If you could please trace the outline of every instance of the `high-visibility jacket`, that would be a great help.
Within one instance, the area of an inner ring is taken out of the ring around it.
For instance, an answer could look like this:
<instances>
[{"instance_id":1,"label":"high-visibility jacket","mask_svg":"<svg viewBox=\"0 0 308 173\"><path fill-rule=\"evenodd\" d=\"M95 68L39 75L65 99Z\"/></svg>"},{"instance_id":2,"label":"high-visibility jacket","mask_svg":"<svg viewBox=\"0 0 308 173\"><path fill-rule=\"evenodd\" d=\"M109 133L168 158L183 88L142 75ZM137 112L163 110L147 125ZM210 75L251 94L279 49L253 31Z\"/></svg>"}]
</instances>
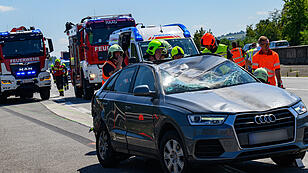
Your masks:
<instances>
[{"instance_id":1,"label":"high-visibility jacket","mask_svg":"<svg viewBox=\"0 0 308 173\"><path fill-rule=\"evenodd\" d=\"M231 50L232 55L233 55L232 57L234 62L238 64L239 66L244 67L245 65L245 61L244 56L242 52L242 49L240 48L235 48Z\"/></svg>"},{"instance_id":2,"label":"high-visibility jacket","mask_svg":"<svg viewBox=\"0 0 308 173\"><path fill-rule=\"evenodd\" d=\"M280 69L280 64L279 55L275 52L271 50L266 54L263 53L261 49L260 51L255 54L252 58L252 67L254 70L258 68L264 68L267 70L268 74L268 78L270 85L272 85L276 86L275 74L275 70Z\"/></svg>"},{"instance_id":3,"label":"high-visibility jacket","mask_svg":"<svg viewBox=\"0 0 308 173\"><path fill-rule=\"evenodd\" d=\"M62 65L56 66L58 65L54 65L52 68L52 72L54 76L63 76L64 75L66 71L64 66Z\"/></svg>"},{"instance_id":4,"label":"high-visibility jacket","mask_svg":"<svg viewBox=\"0 0 308 173\"><path fill-rule=\"evenodd\" d=\"M227 56L228 46L227 46L223 44L219 44L217 49L216 52L213 53L217 54L218 54L226 58L227 58ZM206 48L201 52L204 53L212 53L211 51Z\"/></svg>"},{"instance_id":5,"label":"high-visibility jacket","mask_svg":"<svg viewBox=\"0 0 308 173\"><path fill-rule=\"evenodd\" d=\"M108 80L110 76L106 76L104 73L104 67L106 64L110 64L114 69L116 69L116 65L115 65L110 61L106 61L102 69L103 69L102 72L103 70L102 75L102 86L107 80L107 78Z\"/></svg>"}]
</instances>

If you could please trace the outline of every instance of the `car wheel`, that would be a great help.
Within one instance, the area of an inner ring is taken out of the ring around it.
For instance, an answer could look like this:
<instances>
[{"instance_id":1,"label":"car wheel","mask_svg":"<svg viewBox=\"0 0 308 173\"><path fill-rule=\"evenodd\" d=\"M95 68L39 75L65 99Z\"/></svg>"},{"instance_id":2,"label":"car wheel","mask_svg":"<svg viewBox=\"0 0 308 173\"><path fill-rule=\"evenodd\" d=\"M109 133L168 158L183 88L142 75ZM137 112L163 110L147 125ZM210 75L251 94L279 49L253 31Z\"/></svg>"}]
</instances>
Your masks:
<instances>
[{"instance_id":1,"label":"car wheel","mask_svg":"<svg viewBox=\"0 0 308 173\"><path fill-rule=\"evenodd\" d=\"M1 104L6 103L7 99L7 96L6 95L2 95L0 92L0 103L3 103Z\"/></svg>"},{"instance_id":2,"label":"car wheel","mask_svg":"<svg viewBox=\"0 0 308 173\"><path fill-rule=\"evenodd\" d=\"M50 88L41 88L39 94L40 92L40 96L42 100L48 100L50 97Z\"/></svg>"},{"instance_id":3,"label":"car wheel","mask_svg":"<svg viewBox=\"0 0 308 173\"><path fill-rule=\"evenodd\" d=\"M162 138L161 142L160 143L160 160L163 167L164 172L169 173L183 173L188 172L188 163L186 158L186 152L183 144L182 141L179 136L175 131L168 131Z\"/></svg>"},{"instance_id":4,"label":"car wheel","mask_svg":"<svg viewBox=\"0 0 308 173\"><path fill-rule=\"evenodd\" d=\"M280 156L270 158L277 164L277 165L286 167L291 166L294 162L294 160L298 158L303 159L306 153L306 151L302 152L296 154L292 154Z\"/></svg>"},{"instance_id":5,"label":"car wheel","mask_svg":"<svg viewBox=\"0 0 308 173\"><path fill-rule=\"evenodd\" d=\"M96 141L96 151L98 159L101 165L106 168L113 167L117 164L116 157L116 153L113 149L111 145L110 137L106 128L102 128L97 132Z\"/></svg>"}]
</instances>

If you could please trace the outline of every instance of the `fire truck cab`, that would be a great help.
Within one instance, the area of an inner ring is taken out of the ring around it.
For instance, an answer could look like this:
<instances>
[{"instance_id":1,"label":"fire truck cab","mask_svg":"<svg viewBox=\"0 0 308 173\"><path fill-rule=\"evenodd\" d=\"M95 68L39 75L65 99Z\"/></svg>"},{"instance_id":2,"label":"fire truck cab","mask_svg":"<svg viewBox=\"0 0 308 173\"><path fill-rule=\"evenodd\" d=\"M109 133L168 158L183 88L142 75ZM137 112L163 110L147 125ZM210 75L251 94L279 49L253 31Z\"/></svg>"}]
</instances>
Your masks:
<instances>
[{"instance_id":1,"label":"fire truck cab","mask_svg":"<svg viewBox=\"0 0 308 173\"><path fill-rule=\"evenodd\" d=\"M198 54L199 52L192 38L190 33L187 29L183 24L168 24L170 25L156 26L145 26L129 27L117 30L112 33L109 38L110 42L108 43L111 45L115 44L119 44L123 49L125 53L127 51L131 62L143 62L145 59L142 57L145 55L148 45L151 40L158 39L162 39L168 42L172 47L176 46L180 46L184 51L185 55L183 56L188 56ZM169 49L168 52L169 58L171 57L170 55L171 49Z\"/></svg>"},{"instance_id":2,"label":"fire truck cab","mask_svg":"<svg viewBox=\"0 0 308 173\"><path fill-rule=\"evenodd\" d=\"M9 32L0 32L0 101L3 102L11 95L19 96L22 98L32 98L34 92L39 92L42 99L45 100L49 99L50 95L50 91L51 81L50 73L47 71L48 67L48 63L49 53L53 51L53 47L51 39L46 39L40 30L30 26L30 30L22 26L18 28L14 28ZM48 41L49 51L46 47L46 41Z\"/></svg>"},{"instance_id":3,"label":"fire truck cab","mask_svg":"<svg viewBox=\"0 0 308 173\"><path fill-rule=\"evenodd\" d=\"M97 16L87 17L81 20L80 24L73 24L69 22L66 25L66 32L68 36L69 40L70 63L71 71L71 80L74 87L75 95L77 97L82 97L85 99L91 99L94 93L94 90L100 88L102 83L102 67L108 55L109 39L109 35L114 31L123 28L128 27L132 27L136 26L134 18L129 14L125 14L121 15L115 15Z\"/></svg>"}]
</instances>

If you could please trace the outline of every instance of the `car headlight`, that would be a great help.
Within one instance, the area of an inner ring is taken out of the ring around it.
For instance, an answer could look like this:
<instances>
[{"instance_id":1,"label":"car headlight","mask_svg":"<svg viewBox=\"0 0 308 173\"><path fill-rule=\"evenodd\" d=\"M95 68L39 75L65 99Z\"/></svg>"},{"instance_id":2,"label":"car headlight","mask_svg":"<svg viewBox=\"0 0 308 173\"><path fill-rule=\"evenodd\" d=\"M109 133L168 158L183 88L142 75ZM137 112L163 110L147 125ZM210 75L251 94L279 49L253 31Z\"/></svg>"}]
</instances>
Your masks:
<instances>
[{"instance_id":1,"label":"car headlight","mask_svg":"<svg viewBox=\"0 0 308 173\"><path fill-rule=\"evenodd\" d=\"M227 117L227 115L188 115L188 120L191 125L219 125L223 124Z\"/></svg>"},{"instance_id":2,"label":"car headlight","mask_svg":"<svg viewBox=\"0 0 308 173\"><path fill-rule=\"evenodd\" d=\"M298 114L299 115L303 114L307 112L307 108L303 102L302 101L293 106L292 107Z\"/></svg>"},{"instance_id":3,"label":"car headlight","mask_svg":"<svg viewBox=\"0 0 308 173\"><path fill-rule=\"evenodd\" d=\"M11 84L13 83L9 80L3 80L0 82L4 85L7 84Z\"/></svg>"}]
</instances>

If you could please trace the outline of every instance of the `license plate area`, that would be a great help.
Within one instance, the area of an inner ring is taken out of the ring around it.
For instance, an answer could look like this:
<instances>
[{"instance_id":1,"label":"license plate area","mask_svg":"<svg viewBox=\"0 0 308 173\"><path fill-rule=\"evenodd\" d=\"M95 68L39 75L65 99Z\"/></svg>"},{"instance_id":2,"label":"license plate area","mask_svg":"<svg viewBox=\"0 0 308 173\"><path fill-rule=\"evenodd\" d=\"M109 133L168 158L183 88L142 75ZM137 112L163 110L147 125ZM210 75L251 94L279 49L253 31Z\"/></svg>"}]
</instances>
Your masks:
<instances>
[{"instance_id":1,"label":"license plate area","mask_svg":"<svg viewBox=\"0 0 308 173\"><path fill-rule=\"evenodd\" d=\"M278 141L285 141L291 139L293 135L290 135L287 128L282 129L274 130L262 132L250 133L248 136L249 141L249 145L254 145L261 144L270 143Z\"/></svg>"},{"instance_id":2,"label":"license plate area","mask_svg":"<svg viewBox=\"0 0 308 173\"><path fill-rule=\"evenodd\" d=\"M34 82L33 79L24 79L23 78L22 83L33 83Z\"/></svg>"}]
</instances>

